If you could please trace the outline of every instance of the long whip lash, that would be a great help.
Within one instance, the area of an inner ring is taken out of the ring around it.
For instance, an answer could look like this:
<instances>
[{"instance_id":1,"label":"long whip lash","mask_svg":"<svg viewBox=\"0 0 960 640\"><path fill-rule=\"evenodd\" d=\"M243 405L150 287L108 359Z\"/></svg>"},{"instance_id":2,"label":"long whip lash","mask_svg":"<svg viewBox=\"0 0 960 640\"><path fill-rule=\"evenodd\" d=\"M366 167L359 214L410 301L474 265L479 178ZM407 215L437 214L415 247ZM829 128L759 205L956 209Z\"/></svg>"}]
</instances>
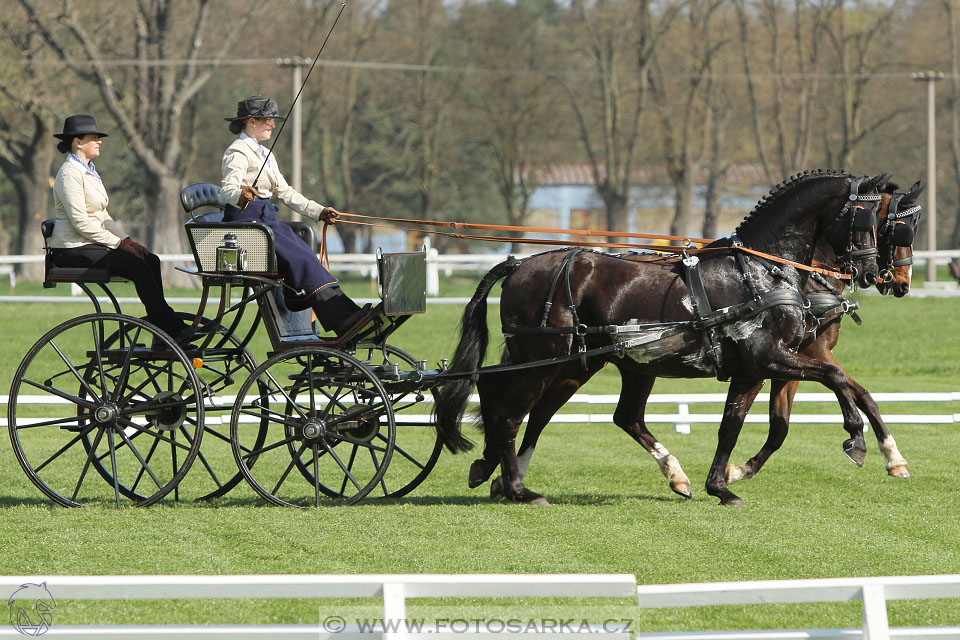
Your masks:
<instances>
[{"instance_id":1,"label":"long whip lash","mask_svg":"<svg viewBox=\"0 0 960 640\"><path fill-rule=\"evenodd\" d=\"M349 0L344 0L333 23L324 40L300 86L280 127L257 174L253 182L254 187L256 185L263 170L272 154L273 149L279 139L287 120L289 119L295 104L296 104L318 60L341 16Z\"/></svg>"}]
</instances>

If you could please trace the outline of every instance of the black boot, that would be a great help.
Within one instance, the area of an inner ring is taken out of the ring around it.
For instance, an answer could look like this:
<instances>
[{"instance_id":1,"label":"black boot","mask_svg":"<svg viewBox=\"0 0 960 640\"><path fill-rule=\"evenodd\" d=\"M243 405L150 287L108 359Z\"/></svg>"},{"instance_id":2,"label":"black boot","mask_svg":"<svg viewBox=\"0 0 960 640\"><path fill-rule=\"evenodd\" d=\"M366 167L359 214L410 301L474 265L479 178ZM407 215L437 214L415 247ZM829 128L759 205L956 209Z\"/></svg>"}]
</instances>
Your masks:
<instances>
[{"instance_id":1,"label":"black boot","mask_svg":"<svg viewBox=\"0 0 960 640\"><path fill-rule=\"evenodd\" d=\"M341 333L338 330L345 321L361 312L361 308L337 287L327 287L308 296L307 300L314 311L318 320L325 332ZM360 314L354 319L354 323L360 319Z\"/></svg>"}]
</instances>

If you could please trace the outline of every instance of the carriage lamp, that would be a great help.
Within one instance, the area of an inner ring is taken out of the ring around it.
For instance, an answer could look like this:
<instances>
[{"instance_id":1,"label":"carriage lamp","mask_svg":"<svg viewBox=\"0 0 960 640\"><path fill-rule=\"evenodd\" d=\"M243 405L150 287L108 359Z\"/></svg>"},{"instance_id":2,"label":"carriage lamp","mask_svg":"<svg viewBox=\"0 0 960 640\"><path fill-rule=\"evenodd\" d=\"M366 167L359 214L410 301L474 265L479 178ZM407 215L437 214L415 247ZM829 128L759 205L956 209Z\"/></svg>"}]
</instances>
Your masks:
<instances>
[{"instance_id":1,"label":"carriage lamp","mask_svg":"<svg viewBox=\"0 0 960 640\"><path fill-rule=\"evenodd\" d=\"M217 270L223 272L234 272L246 270L247 265L246 250L238 246L237 237L233 232L224 235L222 245L217 248Z\"/></svg>"}]
</instances>

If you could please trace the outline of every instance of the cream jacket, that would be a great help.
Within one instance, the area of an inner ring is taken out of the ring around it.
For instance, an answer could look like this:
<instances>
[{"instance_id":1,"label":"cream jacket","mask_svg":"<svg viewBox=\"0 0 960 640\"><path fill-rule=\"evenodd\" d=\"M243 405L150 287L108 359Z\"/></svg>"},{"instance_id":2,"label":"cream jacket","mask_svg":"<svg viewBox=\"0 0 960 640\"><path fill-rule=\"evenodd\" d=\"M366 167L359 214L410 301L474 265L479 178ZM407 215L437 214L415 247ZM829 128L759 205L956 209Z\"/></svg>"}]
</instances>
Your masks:
<instances>
[{"instance_id":1,"label":"cream jacket","mask_svg":"<svg viewBox=\"0 0 960 640\"><path fill-rule=\"evenodd\" d=\"M79 163L68 158L60 167L53 186L54 206L54 214L57 221L48 246L55 248L73 248L93 243L116 248L127 235L111 217L106 209L109 199L101 181L97 176Z\"/></svg>"},{"instance_id":2,"label":"cream jacket","mask_svg":"<svg viewBox=\"0 0 960 640\"><path fill-rule=\"evenodd\" d=\"M271 154L269 163L262 171L256 185L252 184L264 160L243 138L237 138L225 151L222 161L222 177L221 198L228 204L236 205L240 197L242 186L255 186L260 196L266 198L276 197L291 209L314 219L318 219L324 206L307 198L289 186L277 167L276 157Z\"/></svg>"}]
</instances>

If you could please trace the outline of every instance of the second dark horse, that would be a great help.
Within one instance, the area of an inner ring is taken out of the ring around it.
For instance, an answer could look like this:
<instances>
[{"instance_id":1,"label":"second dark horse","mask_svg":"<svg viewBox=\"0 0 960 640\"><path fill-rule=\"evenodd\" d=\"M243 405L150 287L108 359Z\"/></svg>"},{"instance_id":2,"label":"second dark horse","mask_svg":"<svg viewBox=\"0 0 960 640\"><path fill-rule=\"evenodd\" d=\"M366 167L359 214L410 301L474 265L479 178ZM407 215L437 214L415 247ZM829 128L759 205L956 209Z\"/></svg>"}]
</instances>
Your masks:
<instances>
[{"instance_id":1,"label":"second dark horse","mask_svg":"<svg viewBox=\"0 0 960 640\"><path fill-rule=\"evenodd\" d=\"M818 243L825 242L848 263L857 262L858 283L866 287L876 282L875 213L875 190L883 176L861 179L842 173L817 172L796 177L774 189L737 228L735 241L720 239L698 254L699 260L639 262L592 252L552 252L502 263L486 274L464 313L460 340L449 371L455 375L479 370L487 347L486 298L495 283L506 276L500 303L506 341L505 361L517 365L585 351L579 375L558 386L556 376L574 365L568 361L521 370L485 371L476 376L485 446L484 457L471 467L470 486L484 482L500 465L504 496L513 501L544 504L546 500L522 484L527 460L518 460L514 441L524 418L530 413L530 425L544 423L588 379L609 361L617 366L625 385L652 386L655 377L718 377L731 380L720 429L718 446L705 490L727 506L743 503L726 485L725 468L753 399L765 379L810 380L822 383L836 393L850 439L861 437L862 419L855 405L848 378L840 368L797 354L806 321L801 291L807 272L747 252L752 250L809 266ZM471 375L450 380L441 388L436 405L437 428L446 446L455 453L473 446L460 432L460 424L473 383ZM643 409L641 398L622 395L614 416L615 423L645 446L639 426ZM650 340L636 348L593 355L589 352L618 340L609 327L632 327L629 337ZM703 292L690 291L691 271L699 271Z\"/></svg>"}]
</instances>

